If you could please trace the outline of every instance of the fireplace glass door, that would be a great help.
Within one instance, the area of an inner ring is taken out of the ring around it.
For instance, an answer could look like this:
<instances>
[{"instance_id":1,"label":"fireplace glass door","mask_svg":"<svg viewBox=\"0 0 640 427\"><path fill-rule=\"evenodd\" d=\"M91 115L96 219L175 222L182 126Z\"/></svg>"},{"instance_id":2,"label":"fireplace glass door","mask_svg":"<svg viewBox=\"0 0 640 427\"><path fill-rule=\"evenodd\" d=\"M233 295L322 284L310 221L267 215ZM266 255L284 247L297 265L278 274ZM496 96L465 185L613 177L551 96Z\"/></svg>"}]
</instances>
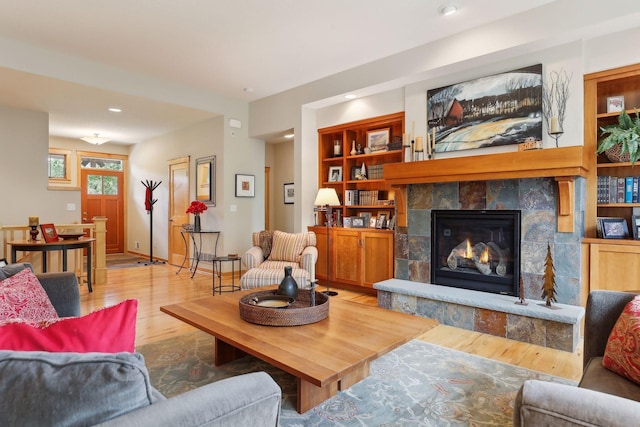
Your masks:
<instances>
[{"instance_id":1,"label":"fireplace glass door","mask_svg":"<svg viewBox=\"0 0 640 427\"><path fill-rule=\"evenodd\" d=\"M432 210L432 243L431 282L435 284L488 292L514 295L518 294L520 262L520 211L508 210L501 211L467 210Z\"/></svg>"}]
</instances>

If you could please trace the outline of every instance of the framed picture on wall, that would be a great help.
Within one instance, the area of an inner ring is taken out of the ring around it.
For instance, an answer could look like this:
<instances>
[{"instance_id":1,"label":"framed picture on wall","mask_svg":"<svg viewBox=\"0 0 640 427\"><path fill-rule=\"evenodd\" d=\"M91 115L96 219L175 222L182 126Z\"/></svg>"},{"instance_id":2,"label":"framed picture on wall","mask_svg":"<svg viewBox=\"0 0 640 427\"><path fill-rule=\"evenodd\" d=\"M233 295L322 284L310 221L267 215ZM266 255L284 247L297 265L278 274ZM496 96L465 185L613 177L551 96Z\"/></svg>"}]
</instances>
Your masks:
<instances>
[{"instance_id":1,"label":"framed picture on wall","mask_svg":"<svg viewBox=\"0 0 640 427\"><path fill-rule=\"evenodd\" d=\"M284 186L284 204L293 204L294 202L294 183L285 183Z\"/></svg>"},{"instance_id":2,"label":"framed picture on wall","mask_svg":"<svg viewBox=\"0 0 640 427\"><path fill-rule=\"evenodd\" d=\"M235 197L255 197L255 175L236 174Z\"/></svg>"}]
</instances>

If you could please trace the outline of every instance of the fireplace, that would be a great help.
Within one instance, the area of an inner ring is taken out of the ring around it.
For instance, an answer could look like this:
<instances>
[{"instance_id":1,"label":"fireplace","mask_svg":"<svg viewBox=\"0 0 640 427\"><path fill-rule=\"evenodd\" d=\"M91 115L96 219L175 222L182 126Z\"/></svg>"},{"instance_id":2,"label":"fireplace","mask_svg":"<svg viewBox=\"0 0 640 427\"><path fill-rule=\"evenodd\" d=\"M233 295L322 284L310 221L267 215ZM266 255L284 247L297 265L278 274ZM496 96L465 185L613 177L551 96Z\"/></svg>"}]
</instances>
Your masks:
<instances>
[{"instance_id":1,"label":"fireplace","mask_svg":"<svg viewBox=\"0 0 640 427\"><path fill-rule=\"evenodd\" d=\"M516 210L432 210L431 267L431 283L446 286L510 295L518 295L520 271L520 211Z\"/></svg>"}]
</instances>

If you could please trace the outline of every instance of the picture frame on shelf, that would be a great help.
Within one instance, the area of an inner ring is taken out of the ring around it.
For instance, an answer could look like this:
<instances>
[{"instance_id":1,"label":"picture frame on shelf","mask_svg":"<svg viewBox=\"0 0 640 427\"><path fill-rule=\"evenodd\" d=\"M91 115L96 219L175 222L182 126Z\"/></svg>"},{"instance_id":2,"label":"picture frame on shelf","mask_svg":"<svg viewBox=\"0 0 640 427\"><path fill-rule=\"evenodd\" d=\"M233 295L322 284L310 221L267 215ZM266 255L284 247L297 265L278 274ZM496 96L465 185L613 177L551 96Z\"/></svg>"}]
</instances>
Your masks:
<instances>
[{"instance_id":1,"label":"picture frame on shelf","mask_svg":"<svg viewBox=\"0 0 640 427\"><path fill-rule=\"evenodd\" d=\"M294 187L294 183L285 183L284 185L283 183L284 195L284 204L294 204L294 193L295 195Z\"/></svg>"},{"instance_id":2,"label":"picture frame on shelf","mask_svg":"<svg viewBox=\"0 0 640 427\"><path fill-rule=\"evenodd\" d=\"M367 131L367 146L372 152L386 150L390 141L390 127L382 129Z\"/></svg>"},{"instance_id":3,"label":"picture frame on shelf","mask_svg":"<svg viewBox=\"0 0 640 427\"><path fill-rule=\"evenodd\" d=\"M369 228L376 228L377 222L377 220L375 216L371 216L369 220Z\"/></svg>"},{"instance_id":4,"label":"picture frame on shelf","mask_svg":"<svg viewBox=\"0 0 640 427\"><path fill-rule=\"evenodd\" d=\"M395 228L395 217L391 217L388 222L387 227L390 230L394 230Z\"/></svg>"},{"instance_id":5,"label":"picture frame on shelf","mask_svg":"<svg viewBox=\"0 0 640 427\"><path fill-rule=\"evenodd\" d=\"M640 215L633 215L632 218L632 234L634 239L636 240L640 239Z\"/></svg>"},{"instance_id":6,"label":"picture frame on shelf","mask_svg":"<svg viewBox=\"0 0 640 427\"><path fill-rule=\"evenodd\" d=\"M255 175L239 174L235 174L235 197L255 197Z\"/></svg>"},{"instance_id":7,"label":"picture frame on shelf","mask_svg":"<svg viewBox=\"0 0 640 427\"><path fill-rule=\"evenodd\" d=\"M351 217L351 227L354 228L365 228L365 218L360 216L356 217Z\"/></svg>"},{"instance_id":8,"label":"picture frame on shelf","mask_svg":"<svg viewBox=\"0 0 640 427\"><path fill-rule=\"evenodd\" d=\"M392 213L388 210L379 210L378 212L378 216L380 216L384 215L386 220L388 221L391 216L390 213Z\"/></svg>"},{"instance_id":9,"label":"picture frame on shelf","mask_svg":"<svg viewBox=\"0 0 640 427\"><path fill-rule=\"evenodd\" d=\"M55 224L40 224L40 226L44 240L47 243L57 242L59 240L58 235L58 234L54 225Z\"/></svg>"},{"instance_id":10,"label":"picture frame on shelf","mask_svg":"<svg viewBox=\"0 0 640 427\"><path fill-rule=\"evenodd\" d=\"M361 179L360 174L361 170L361 166L352 166L351 169L350 176L350 180L359 180Z\"/></svg>"},{"instance_id":11,"label":"picture frame on shelf","mask_svg":"<svg viewBox=\"0 0 640 427\"><path fill-rule=\"evenodd\" d=\"M620 112L624 110L624 96L619 95L621 96L615 96L607 97L607 113Z\"/></svg>"},{"instance_id":12,"label":"picture frame on shelf","mask_svg":"<svg viewBox=\"0 0 640 427\"><path fill-rule=\"evenodd\" d=\"M626 219L622 218L601 218L602 235L604 239L621 239L628 238L629 234Z\"/></svg>"},{"instance_id":13,"label":"picture frame on shelf","mask_svg":"<svg viewBox=\"0 0 640 427\"><path fill-rule=\"evenodd\" d=\"M351 228L352 226L352 224L351 217L348 216L343 218L343 227L346 228Z\"/></svg>"},{"instance_id":14,"label":"picture frame on shelf","mask_svg":"<svg viewBox=\"0 0 640 427\"><path fill-rule=\"evenodd\" d=\"M370 219L372 215L372 213L370 212L359 212L359 215L357 216L364 218L364 226L367 227L368 227L370 223Z\"/></svg>"},{"instance_id":15,"label":"picture frame on shelf","mask_svg":"<svg viewBox=\"0 0 640 427\"><path fill-rule=\"evenodd\" d=\"M328 178L328 182L338 182L342 181L342 166L331 166L329 169Z\"/></svg>"},{"instance_id":16,"label":"picture frame on shelf","mask_svg":"<svg viewBox=\"0 0 640 427\"><path fill-rule=\"evenodd\" d=\"M376 228L378 229L382 229L386 228L387 224L387 215L385 214L379 214L379 215L376 222Z\"/></svg>"}]
</instances>

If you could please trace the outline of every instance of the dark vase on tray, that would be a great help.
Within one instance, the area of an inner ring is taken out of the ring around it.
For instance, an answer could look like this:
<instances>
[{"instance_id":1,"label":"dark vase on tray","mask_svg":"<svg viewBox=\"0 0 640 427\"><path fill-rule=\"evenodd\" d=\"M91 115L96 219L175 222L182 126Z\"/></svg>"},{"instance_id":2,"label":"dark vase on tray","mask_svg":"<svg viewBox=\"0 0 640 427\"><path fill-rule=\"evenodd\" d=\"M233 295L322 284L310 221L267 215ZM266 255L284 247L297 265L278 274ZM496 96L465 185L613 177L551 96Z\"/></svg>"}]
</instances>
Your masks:
<instances>
[{"instance_id":1,"label":"dark vase on tray","mask_svg":"<svg viewBox=\"0 0 640 427\"><path fill-rule=\"evenodd\" d=\"M278 294L286 296L294 299L297 298L299 289L297 284L295 280L291 275L292 271L292 267L288 266L284 268L285 276L281 282L278 288Z\"/></svg>"},{"instance_id":2,"label":"dark vase on tray","mask_svg":"<svg viewBox=\"0 0 640 427\"><path fill-rule=\"evenodd\" d=\"M201 219L199 215L195 215L194 222L194 232L200 232L201 230Z\"/></svg>"}]
</instances>

